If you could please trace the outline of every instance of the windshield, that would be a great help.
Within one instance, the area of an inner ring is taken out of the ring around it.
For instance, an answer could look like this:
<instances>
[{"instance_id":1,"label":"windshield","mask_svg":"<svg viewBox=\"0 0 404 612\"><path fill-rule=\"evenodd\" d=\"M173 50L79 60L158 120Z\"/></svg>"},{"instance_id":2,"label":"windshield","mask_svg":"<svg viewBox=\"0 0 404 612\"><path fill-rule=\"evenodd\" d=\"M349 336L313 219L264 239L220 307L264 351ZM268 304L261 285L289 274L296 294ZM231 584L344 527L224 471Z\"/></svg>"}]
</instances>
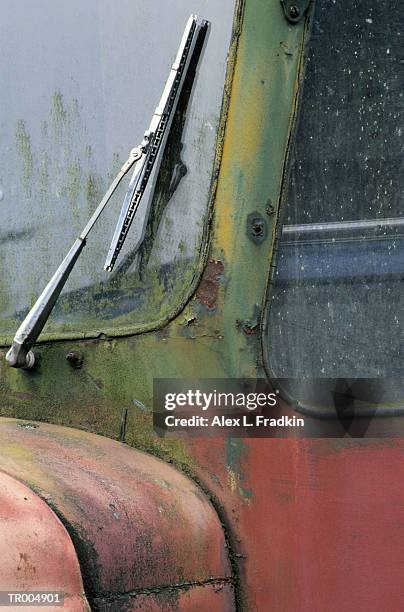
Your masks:
<instances>
[{"instance_id":1,"label":"windshield","mask_svg":"<svg viewBox=\"0 0 404 612\"><path fill-rule=\"evenodd\" d=\"M3 61L0 114L1 140L0 212L1 216L0 250L1 258L0 333L6 343L77 237L131 149L140 143L158 102L190 12L189 3L182 0L147 2L139 5L127 0L94 0L57 3L47 0L14 2L3 1L3 35L0 44ZM151 324L170 314L188 294L200 262L209 199L234 9L234 0L220 2L195 0L191 10L211 22L209 37L195 79L181 101L149 211L146 197L121 253L119 264L111 275L102 269L128 182L124 184L102 216L68 282L45 330L53 335L87 333Z\"/></svg>"}]
</instances>

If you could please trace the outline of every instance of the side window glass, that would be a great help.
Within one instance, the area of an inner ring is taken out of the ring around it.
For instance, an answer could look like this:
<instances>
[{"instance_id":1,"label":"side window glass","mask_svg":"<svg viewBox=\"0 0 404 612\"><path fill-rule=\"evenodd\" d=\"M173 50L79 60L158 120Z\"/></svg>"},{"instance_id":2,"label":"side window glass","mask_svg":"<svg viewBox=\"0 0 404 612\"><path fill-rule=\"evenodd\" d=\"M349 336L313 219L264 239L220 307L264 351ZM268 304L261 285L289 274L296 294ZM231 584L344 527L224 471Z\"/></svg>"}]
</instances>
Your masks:
<instances>
[{"instance_id":1,"label":"side window glass","mask_svg":"<svg viewBox=\"0 0 404 612\"><path fill-rule=\"evenodd\" d=\"M399 3L388 0L348 3L319 0L316 4L294 147L291 156L287 188L282 209L272 285L269 289L266 317L266 358L271 377L288 377L300 381L290 393L295 400L303 404L309 400L304 389L315 379L402 378L404 371L403 344L404 316L404 162L403 149L404 127L404 17ZM404 395L398 382L391 386L391 402Z\"/></svg>"}]
</instances>

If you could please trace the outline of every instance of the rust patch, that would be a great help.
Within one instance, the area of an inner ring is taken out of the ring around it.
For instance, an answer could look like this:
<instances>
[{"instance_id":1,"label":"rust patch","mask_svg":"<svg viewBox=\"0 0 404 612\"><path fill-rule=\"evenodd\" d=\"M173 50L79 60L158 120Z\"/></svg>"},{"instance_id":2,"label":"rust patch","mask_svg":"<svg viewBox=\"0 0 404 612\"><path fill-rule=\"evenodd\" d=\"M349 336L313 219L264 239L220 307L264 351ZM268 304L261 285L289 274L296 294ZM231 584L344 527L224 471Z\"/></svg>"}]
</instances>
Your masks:
<instances>
[{"instance_id":1,"label":"rust patch","mask_svg":"<svg viewBox=\"0 0 404 612\"><path fill-rule=\"evenodd\" d=\"M252 335L256 333L257 333L258 327L258 323L255 323L243 322L237 319L236 321L236 325L237 329L241 329L246 335Z\"/></svg>"},{"instance_id":2,"label":"rust patch","mask_svg":"<svg viewBox=\"0 0 404 612\"><path fill-rule=\"evenodd\" d=\"M220 278L224 270L224 264L219 260L210 260L205 269L200 283L194 298L209 309L214 309L216 305L219 291L219 286Z\"/></svg>"},{"instance_id":3,"label":"rust patch","mask_svg":"<svg viewBox=\"0 0 404 612\"><path fill-rule=\"evenodd\" d=\"M260 316L260 309L256 303L254 306L254 311L252 317L249 319L244 320L236 319L236 328L241 331L247 336L251 336L256 334L259 330Z\"/></svg>"},{"instance_id":4,"label":"rust patch","mask_svg":"<svg viewBox=\"0 0 404 612\"><path fill-rule=\"evenodd\" d=\"M252 326L247 324L243 326L243 330L246 335L251 335L256 333L257 331L258 325L256 324Z\"/></svg>"},{"instance_id":5,"label":"rust patch","mask_svg":"<svg viewBox=\"0 0 404 612\"><path fill-rule=\"evenodd\" d=\"M241 329L246 335L252 335L257 333L259 325L257 321L252 323L247 321L246 322L240 321L238 318L236 321L236 327L237 329Z\"/></svg>"}]
</instances>

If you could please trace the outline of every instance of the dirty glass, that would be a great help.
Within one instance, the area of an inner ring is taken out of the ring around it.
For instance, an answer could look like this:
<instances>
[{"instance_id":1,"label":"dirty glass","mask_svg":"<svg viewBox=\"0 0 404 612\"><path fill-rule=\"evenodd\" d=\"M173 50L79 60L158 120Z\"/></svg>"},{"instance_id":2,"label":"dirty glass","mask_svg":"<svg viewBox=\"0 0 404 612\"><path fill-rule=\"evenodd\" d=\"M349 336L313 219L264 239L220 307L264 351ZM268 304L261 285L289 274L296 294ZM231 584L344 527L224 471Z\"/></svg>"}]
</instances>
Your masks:
<instances>
[{"instance_id":1,"label":"dirty glass","mask_svg":"<svg viewBox=\"0 0 404 612\"><path fill-rule=\"evenodd\" d=\"M196 0L191 4L184 0L137 2L130 0L72 0L68 2L44 0L14 2L2 0L0 143L0 328L1 336L8 341L86 223L132 147L139 144L159 100L191 10L212 24L195 79L180 104L147 219L146 197L113 273L104 272L103 265L127 185L127 181L102 215L69 280L44 332L56 335L63 333L92 332L149 324L170 314L184 299L198 267L207 213L235 1Z\"/></svg>"},{"instance_id":2,"label":"dirty glass","mask_svg":"<svg viewBox=\"0 0 404 612\"><path fill-rule=\"evenodd\" d=\"M391 379L393 383L383 391L383 401L397 402L404 395L400 381L404 372L403 346L404 312L404 162L403 149L404 127L404 16L401 3L391 0L341 2L317 0L306 64L299 116L281 215L272 280L268 296L265 345L269 370L273 377L290 377L295 379L291 395L302 403L314 399L310 395L311 381L320 378L352 380L360 378Z\"/></svg>"}]
</instances>

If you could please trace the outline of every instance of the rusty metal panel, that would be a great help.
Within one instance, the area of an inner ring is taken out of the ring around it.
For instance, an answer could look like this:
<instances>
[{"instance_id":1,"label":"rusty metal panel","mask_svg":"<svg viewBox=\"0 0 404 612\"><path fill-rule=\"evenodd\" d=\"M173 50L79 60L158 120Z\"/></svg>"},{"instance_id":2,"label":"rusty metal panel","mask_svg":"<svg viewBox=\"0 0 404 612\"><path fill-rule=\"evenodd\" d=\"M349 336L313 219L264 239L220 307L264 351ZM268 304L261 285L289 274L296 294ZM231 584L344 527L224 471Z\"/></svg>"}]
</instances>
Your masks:
<instances>
[{"instance_id":1,"label":"rusty metal panel","mask_svg":"<svg viewBox=\"0 0 404 612\"><path fill-rule=\"evenodd\" d=\"M216 583L218 584L193 585L185 588L167 587L154 591L140 593L107 601L102 599L95 599L96 608L103 612L114 612L118 609L122 612L130 612L138 610L144 612L205 612L209 610L216 612L234 612L234 595L232 587L225 583Z\"/></svg>"},{"instance_id":2,"label":"rusty metal panel","mask_svg":"<svg viewBox=\"0 0 404 612\"><path fill-rule=\"evenodd\" d=\"M393 440L232 440L224 450L221 440L192 440L193 455L198 465L197 475L207 483L224 508L224 517L232 535L231 542L239 570L239 592L242 610L260 612L271 610L310 612L379 612L383 610L401 612L404 595L404 586L401 578L404 562L402 535L404 520L404 497L402 489L404 442L402 438Z\"/></svg>"}]
</instances>

